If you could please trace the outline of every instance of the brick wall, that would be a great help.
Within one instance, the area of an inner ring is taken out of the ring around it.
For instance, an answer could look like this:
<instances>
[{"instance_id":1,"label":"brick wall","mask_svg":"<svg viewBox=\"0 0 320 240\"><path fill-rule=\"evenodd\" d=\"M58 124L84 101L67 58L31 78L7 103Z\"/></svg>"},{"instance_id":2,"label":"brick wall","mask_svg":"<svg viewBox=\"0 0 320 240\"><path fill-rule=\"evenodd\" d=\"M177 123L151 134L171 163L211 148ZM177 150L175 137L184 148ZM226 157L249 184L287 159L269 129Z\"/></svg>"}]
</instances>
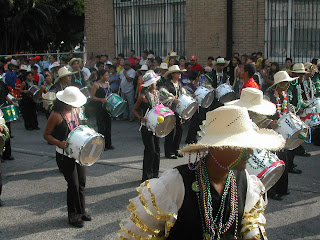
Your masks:
<instances>
[{"instance_id":1,"label":"brick wall","mask_svg":"<svg viewBox=\"0 0 320 240\"><path fill-rule=\"evenodd\" d=\"M260 52L264 53L265 29L265 0L234 0L233 3L233 42L234 40L233 48L233 52L238 52L241 54L239 55L246 54L250 55L253 52L262 51Z\"/></svg>"},{"instance_id":2,"label":"brick wall","mask_svg":"<svg viewBox=\"0 0 320 240\"><path fill-rule=\"evenodd\" d=\"M113 0L84 0L85 8L85 26L87 42L87 46L88 58L93 52L93 56L100 54L108 54L110 59L115 56L115 40L114 21Z\"/></svg>"},{"instance_id":3,"label":"brick wall","mask_svg":"<svg viewBox=\"0 0 320 240\"><path fill-rule=\"evenodd\" d=\"M227 7L227 0L214 0L210 1L204 0L186 0L186 53L188 58L194 54L198 56L198 63L204 65L207 61L208 56L218 57L219 56L226 56L226 40L227 34L226 29L227 25L226 21Z\"/></svg>"}]
</instances>

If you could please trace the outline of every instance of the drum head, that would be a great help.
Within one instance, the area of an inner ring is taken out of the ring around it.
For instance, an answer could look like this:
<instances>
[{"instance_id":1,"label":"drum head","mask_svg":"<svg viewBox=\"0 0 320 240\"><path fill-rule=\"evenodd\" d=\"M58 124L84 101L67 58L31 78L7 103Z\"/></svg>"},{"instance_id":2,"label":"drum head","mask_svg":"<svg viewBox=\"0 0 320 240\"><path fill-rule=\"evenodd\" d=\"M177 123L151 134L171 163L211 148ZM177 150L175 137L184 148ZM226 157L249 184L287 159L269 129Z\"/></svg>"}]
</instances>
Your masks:
<instances>
[{"instance_id":1,"label":"drum head","mask_svg":"<svg viewBox=\"0 0 320 240\"><path fill-rule=\"evenodd\" d=\"M301 145L304 141L308 139L309 137L308 129L307 128L305 129L300 130L302 131L297 131L290 137L286 139L286 143L285 148L289 150L293 150L294 149ZM302 132L307 134L307 139L300 139L299 136L299 134Z\"/></svg>"},{"instance_id":2,"label":"drum head","mask_svg":"<svg viewBox=\"0 0 320 240\"><path fill-rule=\"evenodd\" d=\"M206 108L208 108L212 103L214 99L214 92L209 92L211 93L208 93L202 101L201 103L201 107Z\"/></svg>"},{"instance_id":3,"label":"drum head","mask_svg":"<svg viewBox=\"0 0 320 240\"><path fill-rule=\"evenodd\" d=\"M232 101L236 99L236 96L234 92L230 92L226 94L219 99L219 102L223 104L227 102L228 102Z\"/></svg>"},{"instance_id":4,"label":"drum head","mask_svg":"<svg viewBox=\"0 0 320 240\"><path fill-rule=\"evenodd\" d=\"M125 110L127 105L127 102L123 101L121 102L120 102L113 108L111 112L110 112L113 117L117 117L121 115Z\"/></svg>"},{"instance_id":5,"label":"drum head","mask_svg":"<svg viewBox=\"0 0 320 240\"><path fill-rule=\"evenodd\" d=\"M174 128L176 123L176 120L175 115L169 115L164 118L164 122L160 123L157 124L155 131L156 136L159 137L164 137L168 135Z\"/></svg>"},{"instance_id":6,"label":"drum head","mask_svg":"<svg viewBox=\"0 0 320 240\"><path fill-rule=\"evenodd\" d=\"M192 102L194 103L191 103L188 107L184 109L181 117L185 120L186 120L192 117L195 112L196 112L198 108L198 104L196 102Z\"/></svg>"},{"instance_id":7,"label":"drum head","mask_svg":"<svg viewBox=\"0 0 320 240\"><path fill-rule=\"evenodd\" d=\"M80 164L85 166L89 166L93 164L97 161L104 150L105 142L103 136L99 134L92 138L87 142L83 145L80 151L80 156L79 160Z\"/></svg>"},{"instance_id":8,"label":"drum head","mask_svg":"<svg viewBox=\"0 0 320 240\"><path fill-rule=\"evenodd\" d=\"M271 187L275 185L276 183L281 177L285 169L285 164L278 162L278 163L268 169L265 173L260 179L264 185L267 192Z\"/></svg>"}]
</instances>

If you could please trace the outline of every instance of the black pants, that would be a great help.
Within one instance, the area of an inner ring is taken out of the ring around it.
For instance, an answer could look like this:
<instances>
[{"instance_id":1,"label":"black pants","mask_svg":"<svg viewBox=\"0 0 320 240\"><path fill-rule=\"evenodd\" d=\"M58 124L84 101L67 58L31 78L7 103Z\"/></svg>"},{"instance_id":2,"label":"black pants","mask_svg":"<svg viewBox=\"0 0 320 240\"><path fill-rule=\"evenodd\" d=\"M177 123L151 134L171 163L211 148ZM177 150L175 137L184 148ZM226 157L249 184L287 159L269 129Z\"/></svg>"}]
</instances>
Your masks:
<instances>
[{"instance_id":1,"label":"black pants","mask_svg":"<svg viewBox=\"0 0 320 240\"><path fill-rule=\"evenodd\" d=\"M4 149L3 156L2 154L4 160L9 158L11 155L11 146L10 137L5 143L5 151ZM10 122L7 122L6 125L8 128L11 136L12 133L11 130L11 126Z\"/></svg>"},{"instance_id":2,"label":"black pants","mask_svg":"<svg viewBox=\"0 0 320 240\"><path fill-rule=\"evenodd\" d=\"M271 196L277 194L283 195L287 193L288 191L288 161L290 157L293 157L287 152L291 152L291 151L284 149L277 153L277 155L279 158L281 160L285 162L285 169L281 177L278 181L269 191L269 193Z\"/></svg>"},{"instance_id":3,"label":"black pants","mask_svg":"<svg viewBox=\"0 0 320 240\"><path fill-rule=\"evenodd\" d=\"M75 162L75 159L67 157L62 154L56 152L56 161L60 171L63 173L64 177L67 182L68 186L67 191L67 201L68 215L70 219L76 215L86 214L85 207L85 196L84 192L86 181L86 167L80 165Z\"/></svg>"},{"instance_id":4,"label":"black pants","mask_svg":"<svg viewBox=\"0 0 320 240\"><path fill-rule=\"evenodd\" d=\"M171 133L166 136L165 139L164 145L165 151L165 155L167 156L172 154L176 154L178 152L182 136L183 133L181 121L180 117L176 114L175 115L176 119L176 123L175 127L171 132Z\"/></svg>"},{"instance_id":5,"label":"black pants","mask_svg":"<svg viewBox=\"0 0 320 240\"><path fill-rule=\"evenodd\" d=\"M0 159L0 197L1 199L2 187L2 164Z\"/></svg>"},{"instance_id":6,"label":"black pants","mask_svg":"<svg viewBox=\"0 0 320 240\"><path fill-rule=\"evenodd\" d=\"M24 97L21 102L22 112L24 123L26 129L34 129L38 128L37 111L37 107L35 102L29 97Z\"/></svg>"},{"instance_id":7,"label":"black pants","mask_svg":"<svg viewBox=\"0 0 320 240\"><path fill-rule=\"evenodd\" d=\"M145 147L144 151L143 164L143 172L142 181L153 178L157 178L159 174L160 156L160 150L159 139L157 136L153 135L153 131L149 131L143 126L141 130L142 140Z\"/></svg>"},{"instance_id":8,"label":"black pants","mask_svg":"<svg viewBox=\"0 0 320 240\"><path fill-rule=\"evenodd\" d=\"M96 113L96 121L98 129L98 132L104 136L105 140L105 147L109 147L112 145L111 138L111 117L107 111L101 107L98 107Z\"/></svg>"}]
</instances>

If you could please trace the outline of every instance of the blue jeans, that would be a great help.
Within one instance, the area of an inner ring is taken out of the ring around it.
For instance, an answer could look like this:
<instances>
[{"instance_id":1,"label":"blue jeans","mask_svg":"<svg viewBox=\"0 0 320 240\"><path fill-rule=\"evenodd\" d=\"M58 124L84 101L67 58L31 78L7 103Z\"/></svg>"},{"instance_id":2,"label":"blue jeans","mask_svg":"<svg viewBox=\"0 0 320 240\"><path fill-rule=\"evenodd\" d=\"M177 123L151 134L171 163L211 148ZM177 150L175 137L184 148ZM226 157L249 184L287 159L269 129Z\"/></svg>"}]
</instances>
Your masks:
<instances>
[{"instance_id":1,"label":"blue jeans","mask_svg":"<svg viewBox=\"0 0 320 240\"><path fill-rule=\"evenodd\" d=\"M121 95L122 98L127 101L127 106L123 114L123 118L126 119L134 119L134 115L132 111L134 104L134 97L135 93L134 89L133 89L126 93L122 92Z\"/></svg>"}]
</instances>

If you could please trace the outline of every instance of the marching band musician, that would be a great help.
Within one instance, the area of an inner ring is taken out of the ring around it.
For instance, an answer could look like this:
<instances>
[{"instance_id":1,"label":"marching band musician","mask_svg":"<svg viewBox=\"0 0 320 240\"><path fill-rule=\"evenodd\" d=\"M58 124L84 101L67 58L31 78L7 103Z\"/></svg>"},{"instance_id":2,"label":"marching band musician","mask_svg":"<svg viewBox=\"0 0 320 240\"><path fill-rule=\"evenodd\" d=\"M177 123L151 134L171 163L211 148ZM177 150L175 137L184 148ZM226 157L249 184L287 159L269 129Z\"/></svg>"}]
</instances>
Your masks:
<instances>
[{"instance_id":1,"label":"marching band musician","mask_svg":"<svg viewBox=\"0 0 320 240\"><path fill-rule=\"evenodd\" d=\"M145 124L147 120L144 116L145 116L148 110L150 110L160 104L159 98L160 94L156 87L157 82L161 77L156 74L153 70L148 70L143 77L142 92L138 98L136 103L133 108L133 112L135 116L139 119L142 124ZM157 178L159 174L160 158L160 151L159 138L146 128L146 126L142 125L141 130L141 134L143 143L145 147L144 152L143 163L143 167L142 182L149 179L153 178ZM142 115L140 115L138 109L142 109Z\"/></svg>"},{"instance_id":2,"label":"marching band musician","mask_svg":"<svg viewBox=\"0 0 320 240\"><path fill-rule=\"evenodd\" d=\"M64 66L58 70L58 77L54 80L54 84L53 85L50 89L50 91L55 92L61 91L63 90L70 85L71 85L71 75L75 73L70 71L67 67Z\"/></svg>"},{"instance_id":3,"label":"marching band musician","mask_svg":"<svg viewBox=\"0 0 320 240\"><path fill-rule=\"evenodd\" d=\"M167 80L164 86L160 90L160 100L164 105L170 107L168 108L174 109L176 104L179 102L179 97L187 92L182 86L179 80L181 77L181 72L185 72L187 70L180 70L179 65L172 65L164 75ZM176 118L176 124L174 130L169 134L165 137L164 149L165 147L165 155L167 158L176 159L179 157L184 157L178 153L181 140L183 131L181 119L176 112L175 114Z\"/></svg>"},{"instance_id":4,"label":"marching band musician","mask_svg":"<svg viewBox=\"0 0 320 240\"><path fill-rule=\"evenodd\" d=\"M67 138L69 133L75 128L79 126L79 120L78 116L80 107L86 103L87 99L83 93L81 93L79 89L73 86L71 86L62 91L57 92L56 96L57 98L54 103L53 110L47 122L44 133L44 139L56 146L56 161L59 169L63 174L68 185L67 194L67 204L69 224L79 228L84 227L84 221L91 221L91 217L86 213L85 206L85 195L84 191L86 182L86 167L76 163L75 158L70 158L66 152L68 145Z\"/></svg>"},{"instance_id":5,"label":"marching band musician","mask_svg":"<svg viewBox=\"0 0 320 240\"><path fill-rule=\"evenodd\" d=\"M109 83L109 75L108 71L103 69L98 71L97 79L98 79L93 85L92 89L91 90L91 99L96 102L96 123L98 128L98 132L102 134L104 136L105 140L105 151L108 150L113 150L115 146L112 146L111 135L111 117L108 111L103 106L107 101L106 99L108 95L112 93L111 90Z\"/></svg>"}]
</instances>

